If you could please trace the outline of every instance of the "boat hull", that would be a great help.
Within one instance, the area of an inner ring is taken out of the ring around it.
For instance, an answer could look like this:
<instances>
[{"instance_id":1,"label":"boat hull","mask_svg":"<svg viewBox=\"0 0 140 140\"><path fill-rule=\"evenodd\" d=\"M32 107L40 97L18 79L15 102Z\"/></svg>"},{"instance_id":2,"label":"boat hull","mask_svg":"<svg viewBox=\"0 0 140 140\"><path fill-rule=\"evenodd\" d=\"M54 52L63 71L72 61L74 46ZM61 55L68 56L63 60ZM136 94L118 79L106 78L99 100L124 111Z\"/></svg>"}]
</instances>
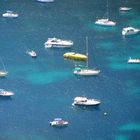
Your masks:
<instances>
[{"instance_id":1,"label":"boat hull","mask_svg":"<svg viewBox=\"0 0 140 140\"><path fill-rule=\"evenodd\" d=\"M8 73L9 72L0 71L0 77L5 77Z\"/></svg>"}]
</instances>

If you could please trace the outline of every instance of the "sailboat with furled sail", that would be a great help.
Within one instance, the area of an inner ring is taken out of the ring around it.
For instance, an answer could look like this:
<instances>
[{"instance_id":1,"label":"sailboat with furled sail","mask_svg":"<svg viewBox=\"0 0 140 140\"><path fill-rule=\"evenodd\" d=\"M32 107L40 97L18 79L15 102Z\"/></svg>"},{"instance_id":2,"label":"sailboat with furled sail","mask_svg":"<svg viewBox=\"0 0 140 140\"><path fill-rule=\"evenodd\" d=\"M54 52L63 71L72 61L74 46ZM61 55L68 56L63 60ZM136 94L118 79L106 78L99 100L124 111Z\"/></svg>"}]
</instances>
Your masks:
<instances>
[{"instance_id":1,"label":"sailboat with furled sail","mask_svg":"<svg viewBox=\"0 0 140 140\"><path fill-rule=\"evenodd\" d=\"M87 57L86 66L84 67L79 66L75 67L75 68L73 72L74 74L78 75L89 76L98 75L100 72L100 70L94 69L89 68L88 63L88 37L86 37L86 55Z\"/></svg>"},{"instance_id":2,"label":"sailboat with furled sail","mask_svg":"<svg viewBox=\"0 0 140 140\"><path fill-rule=\"evenodd\" d=\"M2 64L3 68L3 70L0 70L0 77L5 77L8 73L5 68L5 66L3 62L1 57L0 56L0 60Z\"/></svg>"},{"instance_id":3,"label":"sailboat with furled sail","mask_svg":"<svg viewBox=\"0 0 140 140\"><path fill-rule=\"evenodd\" d=\"M105 26L115 26L116 24L117 23L110 20L109 19L109 12L108 7L109 9L108 4L108 0L107 1L107 18L97 19L97 21L95 21L95 24Z\"/></svg>"}]
</instances>

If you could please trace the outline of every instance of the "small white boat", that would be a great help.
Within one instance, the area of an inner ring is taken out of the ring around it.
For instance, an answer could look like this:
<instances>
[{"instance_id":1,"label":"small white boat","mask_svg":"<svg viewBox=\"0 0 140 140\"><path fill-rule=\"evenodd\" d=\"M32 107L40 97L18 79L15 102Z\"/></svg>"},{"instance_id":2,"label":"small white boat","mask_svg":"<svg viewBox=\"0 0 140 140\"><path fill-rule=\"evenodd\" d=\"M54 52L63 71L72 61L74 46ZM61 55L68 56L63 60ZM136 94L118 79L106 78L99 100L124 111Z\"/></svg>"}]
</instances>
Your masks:
<instances>
[{"instance_id":1,"label":"small white boat","mask_svg":"<svg viewBox=\"0 0 140 140\"><path fill-rule=\"evenodd\" d=\"M89 106L96 106L100 104L102 102L100 100L94 99L88 99L85 97L76 97L75 96L74 101L72 104L73 106L76 105Z\"/></svg>"},{"instance_id":2,"label":"small white boat","mask_svg":"<svg viewBox=\"0 0 140 140\"><path fill-rule=\"evenodd\" d=\"M17 18L18 16L18 14L13 12L14 11L7 11L6 13L2 14L3 17L12 18Z\"/></svg>"},{"instance_id":3,"label":"small white boat","mask_svg":"<svg viewBox=\"0 0 140 140\"><path fill-rule=\"evenodd\" d=\"M68 122L63 120L62 118L55 118L54 120L50 122L50 125L53 126L67 126L68 124Z\"/></svg>"},{"instance_id":4,"label":"small white boat","mask_svg":"<svg viewBox=\"0 0 140 140\"><path fill-rule=\"evenodd\" d=\"M0 56L0 60L2 64L3 68L3 70L0 70L0 77L4 77L8 74L8 70L7 72L3 61L2 62L2 58Z\"/></svg>"},{"instance_id":5,"label":"small white boat","mask_svg":"<svg viewBox=\"0 0 140 140\"><path fill-rule=\"evenodd\" d=\"M130 35L137 34L140 30L136 28L130 27L125 27L124 29L123 27L122 34L123 35Z\"/></svg>"},{"instance_id":6,"label":"small white boat","mask_svg":"<svg viewBox=\"0 0 140 140\"><path fill-rule=\"evenodd\" d=\"M0 70L0 77L5 77L8 73L9 72Z\"/></svg>"},{"instance_id":7,"label":"small white boat","mask_svg":"<svg viewBox=\"0 0 140 140\"><path fill-rule=\"evenodd\" d=\"M39 2L45 2L43 3L48 2L54 2L54 0L36 0Z\"/></svg>"},{"instance_id":8,"label":"small white boat","mask_svg":"<svg viewBox=\"0 0 140 140\"><path fill-rule=\"evenodd\" d=\"M6 97L14 95L14 93L10 91L7 91L3 89L0 89L0 96L6 96Z\"/></svg>"},{"instance_id":9,"label":"small white boat","mask_svg":"<svg viewBox=\"0 0 140 140\"><path fill-rule=\"evenodd\" d=\"M119 10L122 11L129 11L133 8L127 7L120 7Z\"/></svg>"},{"instance_id":10,"label":"small white boat","mask_svg":"<svg viewBox=\"0 0 140 140\"><path fill-rule=\"evenodd\" d=\"M111 21L107 18L105 19L99 19L94 23L96 24L106 26L115 26L116 24L116 22Z\"/></svg>"},{"instance_id":11,"label":"small white boat","mask_svg":"<svg viewBox=\"0 0 140 140\"><path fill-rule=\"evenodd\" d=\"M44 43L45 47L45 48L49 48L53 47L58 48L68 48L72 46L73 45L73 41L69 40L58 39L54 37L55 38L48 38L48 40Z\"/></svg>"},{"instance_id":12,"label":"small white boat","mask_svg":"<svg viewBox=\"0 0 140 140\"><path fill-rule=\"evenodd\" d=\"M128 59L128 63L140 63L140 59L135 59L137 58L133 59L131 57Z\"/></svg>"},{"instance_id":13,"label":"small white boat","mask_svg":"<svg viewBox=\"0 0 140 140\"><path fill-rule=\"evenodd\" d=\"M32 50L31 51L27 51L27 55L28 53L31 57L36 58L37 56L36 52Z\"/></svg>"}]
</instances>

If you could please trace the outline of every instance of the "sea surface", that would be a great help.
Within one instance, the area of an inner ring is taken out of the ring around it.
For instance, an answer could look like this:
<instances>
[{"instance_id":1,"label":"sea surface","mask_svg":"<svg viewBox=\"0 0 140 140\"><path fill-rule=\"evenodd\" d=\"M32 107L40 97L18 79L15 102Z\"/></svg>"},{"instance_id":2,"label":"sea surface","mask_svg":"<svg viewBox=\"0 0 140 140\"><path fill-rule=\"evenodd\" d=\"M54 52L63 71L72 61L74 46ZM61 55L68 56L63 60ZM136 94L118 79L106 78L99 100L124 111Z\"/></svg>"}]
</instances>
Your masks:
<instances>
[{"instance_id":1,"label":"sea surface","mask_svg":"<svg viewBox=\"0 0 140 140\"><path fill-rule=\"evenodd\" d=\"M117 22L116 27L102 27L94 24L95 20L106 16L106 0L56 0L52 3L41 3L34 0L0 0L0 56L5 64L6 70L10 73L4 78L0 78L0 88L12 91L16 94L10 98L4 98L0 97L0 140L140 140L140 64L127 64L128 57L136 58L140 58L140 34L128 37L122 37L121 32L123 27L132 26L140 29L140 0L109 0L109 15L110 19ZM66 60L62 57L64 53L72 51L85 54L86 50L85 43L86 36L88 36L89 46L89 67L100 69L101 73L97 76L86 77L84 76L76 76L72 73L75 64L86 64L83 62L77 62L70 60ZM74 44L71 49L56 49L52 48L48 49L44 49L44 42L50 37L56 37L58 38L72 40ZM98 99L102 102L99 107L72 107L73 99L77 96L85 96L88 98L94 98ZM68 127L59 128L50 126L49 122L58 117L61 117L69 122ZM12 10L18 13L19 17L15 19L8 19L1 16L8 10ZM31 58L25 51L34 49L39 56L35 59ZM128 12L119 12L119 6L126 6L134 8ZM3 69L2 64L0 64L0 69Z\"/></svg>"}]
</instances>

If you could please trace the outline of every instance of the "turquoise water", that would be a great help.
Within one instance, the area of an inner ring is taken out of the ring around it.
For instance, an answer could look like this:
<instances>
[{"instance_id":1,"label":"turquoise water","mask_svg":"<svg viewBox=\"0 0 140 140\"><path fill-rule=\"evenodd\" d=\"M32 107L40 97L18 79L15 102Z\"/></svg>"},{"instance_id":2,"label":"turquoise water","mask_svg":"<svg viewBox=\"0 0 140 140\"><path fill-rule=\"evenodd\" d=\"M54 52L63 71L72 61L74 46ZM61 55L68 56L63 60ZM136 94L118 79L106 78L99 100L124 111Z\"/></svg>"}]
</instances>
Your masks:
<instances>
[{"instance_id":1,"label":"turquoise water","mask_svg":"<svg viewBox=\"0 0 140 140\"><path fill-rule=\"evenodd\" d=\"M1 14L8 10L12 10L20 14L17 19L7 19L0 16L0 54L9 73L6 78L0 78L0 87L14 92L16 94L11 98L0 98L0 140L140 140L140 90L140 72L140 65L136 64L127 64L127 60L130 56L140 58L140 34L129 37L123 38L121 34L122 27L131 26L140 28L140 22L139 18L140 12L140 2L133 0L129 0L125 1L125 5L133 8L130 12L124 13L119 12L119 7L124 3L121 1L109 0L109 4L110 18L118 24L114 27L101 27L94 24L94 22L97 18L101 18L105 15L106 5L106 0L73 0L69 1L65 0L57 0L53 3L40 3L33 0L0 0L0 12ZM68 60L64 60L63 55L66 52L73 51L81 53L85 53L85 38L87 35L89 39L89 63L90 67L96 67L102 71L97 77L81 77L73 75L72 71L76 62ZM44 43L48 37L54 37L73 40L74 44L71 49L44 49ZM92 107L88 108L84 107L72 107L73 98L77 96L86 96L90 98L96 98L102 101L99 107ZM53 128L48 124L56 117L61 117L70 122L69 126L64 128ZM38 57L35 59L30 58L26 53L26 49L33 49L38 53ZM107 115L103 115L106 111Z\"/></svg>"}]
</instances>

